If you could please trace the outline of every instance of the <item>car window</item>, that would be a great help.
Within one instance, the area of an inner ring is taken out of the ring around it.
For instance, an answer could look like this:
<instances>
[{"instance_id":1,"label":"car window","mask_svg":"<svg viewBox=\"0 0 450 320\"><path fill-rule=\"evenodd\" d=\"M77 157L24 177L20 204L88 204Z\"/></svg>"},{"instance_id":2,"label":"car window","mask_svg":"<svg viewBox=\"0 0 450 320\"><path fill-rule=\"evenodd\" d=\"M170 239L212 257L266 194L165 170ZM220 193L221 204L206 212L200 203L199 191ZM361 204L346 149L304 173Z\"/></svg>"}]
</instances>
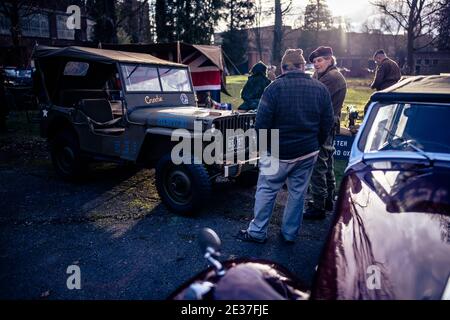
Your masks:
<instances>
[{"instance_id":1,"label":"car window","mask_svg":"<svg viewBox=\"0 0 450 320\"><path fill-rule=\"evenodd\" d=\"M156 67L145 66L135 65L123 65L121 66L127 91L161 91L160 83L158 77L158 72Z\"/></svg>"},{"instance_id":2,"label":"car window","mask_svg":"<svg viewBox=\"0 0 450 320\"><path fill-rule=\"evenodd\" d=\"M67 76L84 76L86 75L89 68L89 64L85 62L80 62L70 61L66 63L64 70L64 75Z\"/></svg>"},{"instance_id":3,"label":"car window","mask_svg":"<svg viewBox=\"0 0 450 320\"><path fill-rule=\"evenodd\" d=\"M160 75L163 91L170 92L191 92L191 87L189 78L188 73L186 69L177 69L159 68Z\"/></svg>"},{"instance_id":4,"label":"car window","mask_svg":"<svg viewBox=\"0 0 450 320\"><path fill-rule=\"evenodd\" d=\"M394 150L397 151L408 150L408 144L410 143L426 152L445 153L450 153L450 126L448 122L450 118L450 105L417 104L411 103L409 104L399 104L379 105L373 109L374 114L373 121L364 128L360 145L361 149L365 152L390 151Z\"/></svg>"}]
</instances>

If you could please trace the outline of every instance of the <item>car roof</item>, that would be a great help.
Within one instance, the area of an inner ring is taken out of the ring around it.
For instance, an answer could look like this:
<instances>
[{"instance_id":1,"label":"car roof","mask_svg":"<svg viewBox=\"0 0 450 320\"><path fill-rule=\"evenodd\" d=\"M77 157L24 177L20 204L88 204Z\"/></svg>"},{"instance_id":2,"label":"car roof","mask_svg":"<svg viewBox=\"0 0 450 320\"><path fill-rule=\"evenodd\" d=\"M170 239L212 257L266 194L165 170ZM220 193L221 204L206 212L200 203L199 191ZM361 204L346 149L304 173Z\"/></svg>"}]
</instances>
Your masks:
<instances>
[{"instance_id":1,"label":"car roof","mask_svg":"<svg viewBox=\"0 0 450 320\"><path fill-rule=\"evenodd\" d=\"M56 57L75 58L107 63L120 62L138 63L153 64L183 67L187 67L185 65L160 59L151 55L142 53L128 52L112 50L93 48L75 46L63 47L60 48L56 47L42 46L40 45L35 47L33 58L49 58Z\"/></svg>"},{"instance_id":2,"label":"car roof","mask_svg":"<svg viewBox=\"0 0 450 320\"><path fill-rule=\"evenodd\" d=\"M434 102L439 103L446 102L450 102L450 75L433 75L431 76L421 76L405 77L396 84L386 89L373 94L370 99L372 101L393 101L426 102Z\"/></svg>"}]
</instances>

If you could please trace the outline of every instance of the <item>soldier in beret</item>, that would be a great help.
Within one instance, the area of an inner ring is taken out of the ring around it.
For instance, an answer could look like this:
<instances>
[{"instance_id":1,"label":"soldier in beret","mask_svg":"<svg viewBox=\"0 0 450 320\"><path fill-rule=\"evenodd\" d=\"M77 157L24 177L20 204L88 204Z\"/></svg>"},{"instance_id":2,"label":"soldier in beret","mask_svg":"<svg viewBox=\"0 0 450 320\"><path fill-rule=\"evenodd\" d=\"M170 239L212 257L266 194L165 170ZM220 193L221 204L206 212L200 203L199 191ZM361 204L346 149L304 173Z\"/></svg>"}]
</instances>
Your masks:
<instances>
[{"instance_id":1,"label":"soldier in beret","mask_svg":"<svg viewBox=\"0 0 450 320\"><path fill-rule=\"evenodd\" d=\"M315 71L313 78L317 79L326 86L331 96L334 114L334 126L324 144L321 146L317 161L313 170L310 187L310 191L312 198L307 207L304 218L307 219L321 219L325 218L325 212L333 210L333 202L336 185L334 173L334 166L333 155L335 150L334 145L335 134L339 132L341 111L346 94L347 86L345 78L336 67L336 61L331 47L321 46L312 52L309 57L309 61L314 64Z\"/></svg>"}]
</instances>

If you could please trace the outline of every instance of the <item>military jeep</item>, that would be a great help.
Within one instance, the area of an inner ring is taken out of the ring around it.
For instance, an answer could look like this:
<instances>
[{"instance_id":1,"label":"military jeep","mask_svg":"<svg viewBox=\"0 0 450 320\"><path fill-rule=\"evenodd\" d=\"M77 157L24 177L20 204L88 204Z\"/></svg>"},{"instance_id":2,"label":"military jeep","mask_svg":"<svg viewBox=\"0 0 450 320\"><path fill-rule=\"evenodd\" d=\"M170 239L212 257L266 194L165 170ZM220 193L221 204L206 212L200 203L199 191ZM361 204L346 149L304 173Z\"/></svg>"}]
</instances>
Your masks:
<instances>
[{"instance_id":1,"label":"military jeep","mask_svg":"<svg viewBox=\"0 0 450 320\"><path fill-rule=\"evenodd\" d=\"M42 111L41 135L48 139L52 162L56 171L62 178L72 180L82 176L92 160L121 163L131 163L155 169L156 186L163 203L172 211L182 214L195 213L211 194L212 184L221 177L237 180L246 185L255 185L257 178L257 157L250 158L248 151L249 138L238 135L226 138L222 155L216 155L230 160L229 153L247 152L245 161L207 164L184 151L181 156L196 160L177 164L172 161L171 152L178 142L172 138L175 129L183 129L193 145L198 138L202 148L206 145L194 132L195 124L201 123L201 131L235 129L248 130L254 125L255 113L239 113L232 111L198 108L188 66L159 59L146 54L78 47L60 48L37 46L34 51L35 68L39 73L40 103Z\"/></svg>"}]
</instances>

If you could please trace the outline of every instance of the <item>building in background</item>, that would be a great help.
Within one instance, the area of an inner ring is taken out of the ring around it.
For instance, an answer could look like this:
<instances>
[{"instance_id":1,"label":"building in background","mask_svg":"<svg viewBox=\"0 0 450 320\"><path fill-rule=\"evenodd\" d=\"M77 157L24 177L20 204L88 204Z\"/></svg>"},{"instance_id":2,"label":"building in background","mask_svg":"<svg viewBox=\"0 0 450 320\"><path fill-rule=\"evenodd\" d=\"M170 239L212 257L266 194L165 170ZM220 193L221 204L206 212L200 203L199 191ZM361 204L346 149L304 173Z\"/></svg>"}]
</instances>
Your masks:
<instances>
[{"instance_id":1,"label":"building in background","mask_svg":"<svg viewBox=\"0 0 450 320\"><path fill-rule=\"evenodd\" d=\"M428 75L444 73L450 73L450 51L419 51L414 54L415 64L415 73L421 75Z\"/></svg>"},{"instance_id":2,"label":"building in background","mask_svg":"<svg viewBox=\"0 0 450 320\"><path fill-rule=\"evenodd\" d=\"M322 45L331 46L337 58L338 67L344 68L347 76L360 77L369 76L374 70L376 66L372 58L374 52L379 49L384 49L390 57L397 61L401 68L406 62L406 46L407 40L405 35L399 35L385 34L375 31L368 33L346 32L340 29L315 32L293 29L288 26L284 26L283 51L288 48L303 48L306 57L318 46ZM252 65L261 60L267 64L271 64L274 26L248 29L247 59L247 72ZM415 53L416 65L416 74L437 74L450 71L450 51L438 51L430 45ZM216 44L221 44L221 34L217 33L214 38ZM429 43L428 38L419 39L418 45Z\"/></svg>"},{"instance_id":3,"label":"building in background","mask_svg":"<svg viewBox=\"0 0 450 320\"><path fill-rule=\"evenodd\" d=\"M22 1L18 13L19 23L21 31L18 38L19 42L18 48L13 45L14 41L11 31L11 16L6 14L0 6L0 65L28 65L33 48L36 43L44 45L57 46L80 45L93 45L95 21L84 13L81 6L80 29L69 29L67 26L67 21L70 16L66 11L68 6L63 1L59 2L45 1L28 1L36 6L31 7L27 6L27 1ZM12 9L11 1L6 0L2 5L11 13ZM71 1L73 4L77 1ZM17 56L20 56L19 62Z\"/></svg>"}]
</instances>

